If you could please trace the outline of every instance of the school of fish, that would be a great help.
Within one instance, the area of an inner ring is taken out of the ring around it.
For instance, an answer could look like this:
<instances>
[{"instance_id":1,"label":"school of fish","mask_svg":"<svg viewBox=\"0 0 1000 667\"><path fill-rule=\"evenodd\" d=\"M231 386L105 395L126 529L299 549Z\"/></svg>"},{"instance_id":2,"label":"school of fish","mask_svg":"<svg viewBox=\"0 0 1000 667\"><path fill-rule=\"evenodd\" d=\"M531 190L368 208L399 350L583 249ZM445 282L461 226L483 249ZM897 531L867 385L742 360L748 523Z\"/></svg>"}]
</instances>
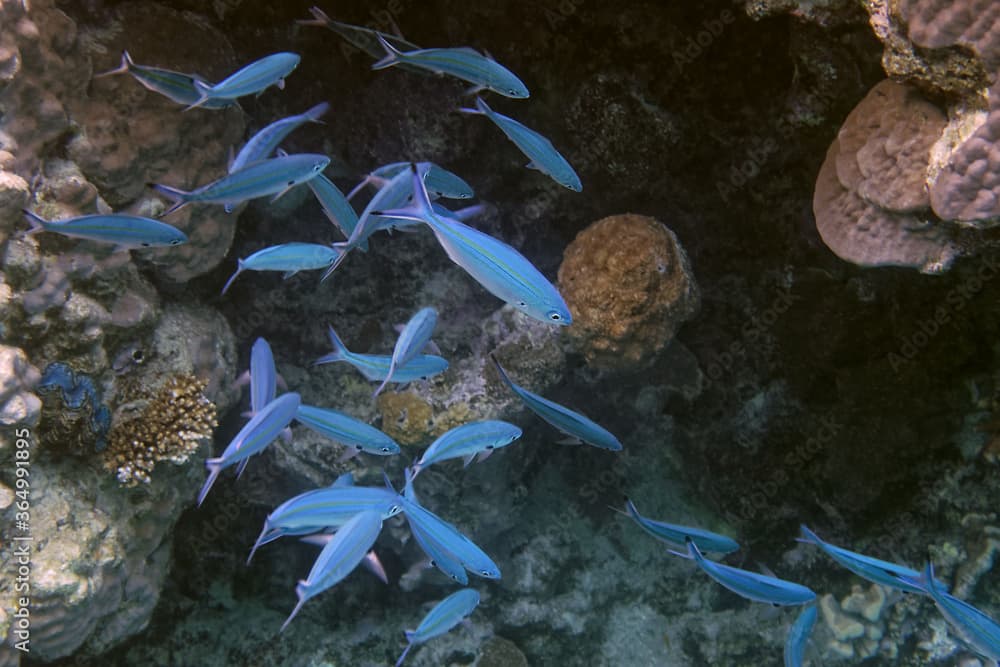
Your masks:
<instances>
[{"instance_id":1,"label":"school of fish","mask_svg":"<svg viewBox=\"0 0 1000 667\"><path fill-rule=\"evenodd\" d=\"M473 189L462 178L431 162L386 164L371 171L347 196L323 174L331 159L322 154L286 154L279 145L296 127L319 120L330 108L323 101L300 114L275 121L251 137L230 162L227 172L209 184L149 184L172 202L161 218L193 203L232 206L260 197L276 199L301 184L311 189L324 213L346 239L332 244L297 242L268 247L240 260L223 293L243 271L281 271L286 278L300 271L324 269L323 280L332 275L352 249L366 250L372 233L426 224L449 257L489 292L535 320L558 326L570 325L573 317L555 286L515 248L466 224L482 207L451 210L436 200L473 198ZM468 574L485 579L501 579L500 567L468 535L418 502L413 480L427 467L462 458L465 466L515 442L523 433L519 427L501 420L467 422L439 436L405 472L403 493L396 492L387 476L381 486L358 486L348 472L327 487L304 491L280 504L268 516L247 560L261 547L286 536L295 536L322 547L309 573L294 587L298 600L281 629L285 629L307 601L341 582L361 563L384 582L388 580L373 548L385 522L402 513L430 564L461 586L469 586ZM209 475L196 500L200 506L223 470L234 465L240 475L250 459L280 437L290 442L290 426L295 422L345 447L344 455L394 456L402 452L398 443L375 427L329 407L306 406L297 392L278 393L279 378L270 346L261 338L252 347L249 371L245 375L250 388L249 419L220 455L205 461ZM615 509L722 586L753 602L804 608L790 628L784 651L785 667L803 666L807 643L817 618L816 594L807 586L710 560L704 554L732 555L740 546L728 536L644 517L627 497L624 511ZM400 37L333 20L314 6L312 18L298 23L325 27L378 60L371 69L392 67L453 77L473 85L468 94L492 92L511 99L529 99L529 90L515 74L492 58L468 47L423 49ZM978 609L948 594L946 584L934 578L931 562L919 571L828 544L803 524L799 541L816 546L842 566L874 584L930 598L971 651L994 662L1000 661L1000 625ZM273 86L280 89L301 60L296 53L277 53L250 63L214 85L199 75L136 64L126 50L118 68L96 76L130 74L137 82L185 107L179 111L223 109ZM377 385L373 399L390 383L405 384L440 374L449 366L430 341L439 313L425 306L403 325L391 354L352 353L329 325L330 353L316 360L315 365L345 362ZM123 213L100 213L51 222L25 209L32 233L47 232L110 244L121 250L180 245L188 240L184 233L164 221ZM477 95L474 107L459 111L488 118L530 159L527 165L577 193L583 185L570 164L541 133L493 110ZM623 446L613 434L585 416L517 385L495 358L491 358L500 379L524 405L564 435L567 443L584 443L613 453ZM464 588L441 600L406 637L407 644L395 665L400 666L412 649L450 630L473 612L481 599L476 589ZM368 185L378 189L359 215L349 200Z\"/></svg>"}]
</instances>

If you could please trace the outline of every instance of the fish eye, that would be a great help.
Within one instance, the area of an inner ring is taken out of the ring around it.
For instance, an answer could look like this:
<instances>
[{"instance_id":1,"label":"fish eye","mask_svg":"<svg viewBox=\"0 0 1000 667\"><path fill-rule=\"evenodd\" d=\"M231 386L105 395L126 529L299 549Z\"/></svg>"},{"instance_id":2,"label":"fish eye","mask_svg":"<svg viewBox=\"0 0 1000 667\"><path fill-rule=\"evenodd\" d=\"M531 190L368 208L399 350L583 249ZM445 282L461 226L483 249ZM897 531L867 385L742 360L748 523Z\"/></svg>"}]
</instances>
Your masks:
<instances>
[{"instance_id":1,"label":"fish eye","mask_svg":"<svg viewBox=\"0 0 1000 667\"><path fill-rule=\"evenodd\" d=\"M523 301L518 301L516 305L520 308L525 308L527 307L527 303L526 302L522 300Z\"/></svg>"},{"instance_id":2,"label":"fish eye","mask_svg":"<svg viewBox=\"0 0 1000 667\"><path fill-rule=\"evenodd\" d=\"M150 243L146 242L141 242L140 246L141 245L143 247L150 247Z\"/></svg>"},{"instance_id":3,"label":"fish eye","mask_svg":"<svg viewBox=\"0 0 1000 667\"><path fill-rule=\"evenodd\" d=\"M490 577L492 573L488 570L481 570L481 572L482 576L486 577Z\"/></svg>"},{"instance_id":4,"label":"fish eye","mask_svg":"<svg viewBox=\"0 0 1000 667\"><path fill-rule=\"evenodd\" d=\"M180 244L182 240L178 239L174 239L170 241L170 245L175 246Z\"/></svg>"},{"instance_id":5,"label":"fish eye","mask_svg":"<svg viewBox=\"0 0 1000 667\"><path fill-rule=\"evenodd\" d=\"M381 450L384 453L388 453L390 452L390 448L386 447L382 447Z\"/></svg>"},{"instance_id":6,"label":"fish eye","mask_svg":"<svg viewBox=\"0 0 1000 667\"><path fill-rule=\"evenodd\" d=\"M561 315L558 312L552 311L548 314L549 319L553 321L560 321L563 319Z\"/></svg>"}]
</instances>

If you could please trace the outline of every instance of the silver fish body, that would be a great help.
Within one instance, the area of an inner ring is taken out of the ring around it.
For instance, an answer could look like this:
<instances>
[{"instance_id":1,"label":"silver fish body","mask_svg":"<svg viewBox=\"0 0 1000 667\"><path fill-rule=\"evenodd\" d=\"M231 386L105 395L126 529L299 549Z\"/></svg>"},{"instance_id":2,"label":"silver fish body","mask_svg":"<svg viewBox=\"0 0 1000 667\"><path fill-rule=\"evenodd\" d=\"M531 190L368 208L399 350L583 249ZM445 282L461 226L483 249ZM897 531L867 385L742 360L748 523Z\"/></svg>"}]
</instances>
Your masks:
<instances>
[{"instance_id":1,"label":"silver fish body","mask_svg":"<svg viewBox=\"0 0 1000 667\"><path fill-rule=\"evenodd\" d=\"M150 184L153 188L173 201L173 205L162 214L167 215L192 202L233 205L252 199L272 195L280 196L296 185L315 177L325 169L331 159L327 156L316 154L292 154L257 161L239 170L194 190L186 191L160 184Z\"/></svg>"},{"instance_id":2,"label":"silver fish body","mask_svg":"<svg viewBox=\"0 0 1000 667\"><path fill-rule=\"evenodd\" d=\"M259 94L272 85L283 88L284 78L296 68L301 59L298 54L283 52L270 55L253 62L227 77L219 83L212 85L195 80L195 87L200 95L199 99L187 108L189 109L201 106L211 100L225 99L230 100L249 95Z\"/></svg>"},{"instance_id":3,"label":"silver fish body","mask_svg":"<svg viewBox=\"0 0 1000 667\"><path fill-rule=\"evenodd\" d=\"M299 394L290 392L276 398L265 406L244 425L219 457L206 460L206 467L209 471L209 476L198 497L198 505L201 505L221 471L227 467L238 463L263 450L286 429L294 417L301 400Z\"/></svg>"},{"instance_id":4,"label":"silver fish body","mask_svg":"<svg viewBox=\"0 0 1000 667\"><path fill-rule=\"evenodd\" d=\"M359 513L344 524L322 549L306 579L299 582L295 588L299 601L281 628L282 632L299 611L306 601L340 582L362 562L375 542L382 528L382 514L374 509Z\"/></svg>"},{"instance_id":5,"label":"silver fish body","mask_svg":"<svg viewBox=\"0 0 1000 667\"><path fill-rule=\"evenodd\" d=\"M421 353L430 340L437 321L437 311L429 306L421 309L409 320L400 334L395 345L386 377L375 391L372 398L377 396L391 379L397 369L406 365Z\"/></svg>"},{"instance_id":6,"label":"silver fish body","mask_svg":"<svg viewBox=\"0 0 1000 667\"><path fill-rule=\"evenodd\" d=\"M385 380L388 376L392 361L392 356L354 353L348 350L331 326L328 326L328 335L334 351L315 361L313 365L319 365L337 362L348 362L368 379L374 381ZM448 369L448 361L439 356L419 354L405 365L396 369L390 381L402 384L428 378L443 372Z\"/></svg>"},{"instance_id":7,"label":"silver fish body","mask_svg":"<svg viewBox=\"0 0 1000 667\"><path fill-rule=\"evenodd\" d=\"M303 113L281 119L270 124L259 131L244 145L229 166L228 172L232 173L239 170L253 162L270 157L289 133L306 122L317 122L329 109L329 103L321 102Z\"/></svg>"},{"instance_id":8,"label":"silver fish body","mask_svg":"<svg viewBox=\"0 0 1000 667\"><path fill-rule=\"evenodd\" d=\"M437 462L457 458L463 458L468 466L474 457L486 455L499 448L509 445L522 435L522 429L507 422L496 420L485 420L466 423L449 430L434 441L423 454L414 467L414 477L422 469Z\"/></svg>"},{"instance_id":9,"label":"silver fish body","mask_svg":"<svg viewBox=\"0 0 1000 667\"><path fill-rule=\"evenodd\" d=\"M373 426L330 408L321 408L302 404L296 412L296 421L317 433L344 445L369 454L381 456L391 456L400 453L400 447L392 438Z\"/></svg>"},{"instance_id":10,"label":"silver fish body","mask_svg":"<svg viewBox=\"0 0 1000 667\"><path fill-rule=\"evenodd\" d=\"M259 337L254 343L251 350L250 381L251 413L256 414L276 397L277 385L277 373L271 348L265 339Z\"/></svg>"},{"instance_id":11,"label":"silver fish body","mask_svg":"<svg viewBox=\"0 0 1000 667\"><path fill-rule=\"evenodd\" d=\"M133 61L128 51L123 51L120 67L95 75L94 79L118 74L127 73L147 89L162 95L179 104L188 105L196 103L201 97L195 84L196 81L207 84L207 80L195 74L189 74L161 68L139 65ZM207 100L201 105L205 108L220 109L235 105L236 101L232 99Z\"/></svg>"},{"instance_id":12,"label":"silver fish body","mask_svg":"<svg viewBox=\"0 0 1000 667\"><path fill-rule=\"evenodd\" d=\"M188 242L186 234L175 227L166 223L146 217L123 214L99 214L79 216L57 221L49 221L24 208L23 212L32 224L32 228L28 233L33 234L45 231L58 233L69 237L113 244L122 249L133 249L176 246Z\"/></svg>"},{"instance_id":13,"label":"silver fish body","mask_svg":"<svg viewBox=\"0 0 1000 667\"><path fill-rule=\"evenodd\" d=\"M473 589L465 588L450 595L436 604L424 618L414 631L405 631L405 635L409 643L403 653L397 661L394 667L400 667L412 647L444 634L448 632L473 612L480 602L480 594Z\"/></svg>"},{"instance_id":14,"label":"silver fish body","mask_svg":"<svg viewBox=\"0 0 1000 667\"><path fill-rule=\"evenodd\" d=\"M517 396L524 402L526 406L555 428L569 436L591 445L611 451L619 451L623 448L617 437L584 415L527 390L513 382L496 359L490 356L500 377Z\"/></svg>"},{"instance_id":15,"label":"silver fish body","mask_svg":"<svg viewBox=\"0 0 1000 667\"><path fill-rule=\"evenodd\" d=\"M576 192L582 192L582 184L576 172L565 158L557 151L549 140L536 131L509 117L493 111L481 98L476 98L476 109L460 109L464 112L483 115L490 119L530 160L528 167L542 172L561 185Z\"/></svg>"},{"instance_id":16,"label":"silver fish body","mask_svg":"<svg viewBox=\"0 0 1000 667\"><path fill-rule=\"evenodd\" d=\"M411 166L411 178L413 182L414 204L406 208L374 212L373 215L404 218L423 222L429 226L452 261L462 267L488 291L517 309L542 322L564 326L573 322L568 307L556 288L519 252L507 244L449 217L441 216L434 211L422 180L415 166Z\"/></svg>"},{"instance_id":17,"label":"silver fish body","mask_svg":"<svg viewBox=\"0 0 1000 667\"><path fill-rule=\"evenodd\" d=\"M705 559L694 542L688 539L687 544L688 553L685 557L694 560L701 569L722 586L739 595L751 600L780 606L808 604L817 598L812 590L800 584L718 563Z\"/></svg>"},{"instance_id":18,"label":"silver fish body","mask_svg":"<svg viewBox=\"0 0 1000 667\"><path fill-rule=\"evenodd\" d=\"M244 259L239 259L237 271L230 277L222 290L222 294L226 293L239 274L246 270L257 271L283 271L289 277L300 271L325 268L334 262L341 254L336 247L325 245L296 242L263 248Z\"/></svg>"},{"instance_id":19,"label":"silver fish body","mask_svg":"<svg viewBox=\"0 0 1000 667\"><path fill-rule=\"evenodd\" d=\"M526 86L515 74L492 59L468 47L419 49L405 52L401 51L388 42L380 33L378 39L386 53L385 57L372 65L372 69L377 70L386 68L399 64L411 65L438 74L446 74L473 84L475 87L488 89L507 97L522 99L528 98L530 94Z\"/></svg>"}]
</instances>

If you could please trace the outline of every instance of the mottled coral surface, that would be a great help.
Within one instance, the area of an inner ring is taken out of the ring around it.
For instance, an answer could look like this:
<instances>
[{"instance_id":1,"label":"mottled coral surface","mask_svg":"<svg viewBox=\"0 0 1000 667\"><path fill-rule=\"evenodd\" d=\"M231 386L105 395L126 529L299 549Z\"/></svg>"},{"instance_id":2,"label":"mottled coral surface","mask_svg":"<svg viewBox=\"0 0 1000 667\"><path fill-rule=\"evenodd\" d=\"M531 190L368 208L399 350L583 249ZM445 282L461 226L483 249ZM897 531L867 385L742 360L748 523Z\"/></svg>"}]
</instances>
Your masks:
<instances>
[{"instance_id":1,"label":"mottled coral surface","mask_svg":"<svg viewBox=\"0 0 1000 667\"><path fill-rule=\"evenodd\" d=\"M700 296L687 257L672 231L653 218L631 214L606 217L582 231L566 250L559 272L560 289L570 308L574 321L567 331L576 341L589 363L599 367L623 369L641 367L650 362L670 341L681 324L698 310Z\"/></svg>"}]
</instances>

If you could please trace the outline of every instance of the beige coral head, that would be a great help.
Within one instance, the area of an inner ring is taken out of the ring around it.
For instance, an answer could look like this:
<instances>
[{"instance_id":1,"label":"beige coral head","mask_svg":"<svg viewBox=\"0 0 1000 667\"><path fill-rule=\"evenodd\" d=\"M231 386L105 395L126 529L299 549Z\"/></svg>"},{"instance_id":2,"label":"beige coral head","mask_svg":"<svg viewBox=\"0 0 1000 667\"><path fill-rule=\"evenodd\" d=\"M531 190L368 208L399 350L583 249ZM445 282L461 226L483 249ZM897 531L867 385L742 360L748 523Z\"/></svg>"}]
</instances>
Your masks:
<instances>
[{"instance_id":1,"label":"beige coral head","mask_svg":"<svg viewBox=\"0 0 1000 667\"><path fill-rule=\"evenodd\" d=\"M590 365L601 368L632 371L648 366L671 340L681 324L696 313L700 304L700 295L687 257L673 232L654 218L632 214L609 216L594 223L581 232L566 250L558 275L560 290L572 313L574 321L567 331Z\"/></svg>"}]
</instances>

